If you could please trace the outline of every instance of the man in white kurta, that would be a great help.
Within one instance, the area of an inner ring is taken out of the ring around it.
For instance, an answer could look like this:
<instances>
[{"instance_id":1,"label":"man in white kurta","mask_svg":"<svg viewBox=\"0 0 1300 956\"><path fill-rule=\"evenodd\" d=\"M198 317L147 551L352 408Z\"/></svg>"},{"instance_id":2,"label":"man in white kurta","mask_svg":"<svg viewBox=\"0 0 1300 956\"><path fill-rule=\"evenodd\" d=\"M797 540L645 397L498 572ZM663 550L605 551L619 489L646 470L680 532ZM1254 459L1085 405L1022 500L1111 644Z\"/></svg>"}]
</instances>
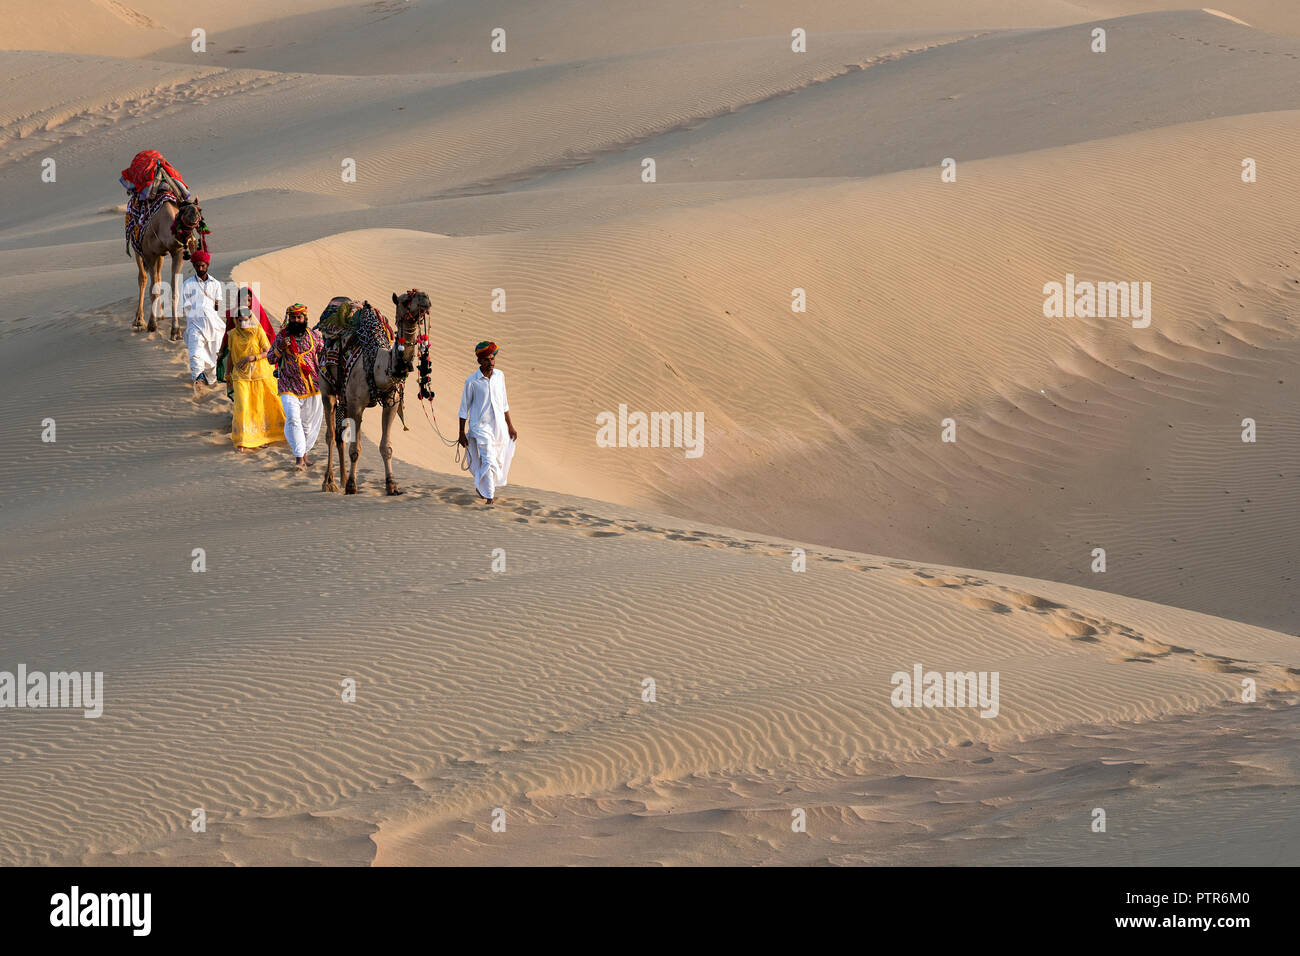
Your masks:
<instances>
[{"instance_id":1,"label":"man in white kurta","mask_svg":"<svg viewBox=\"0 0 1300 956\"><path fill-rule=\"evenodd\" d=\"M215 384L220 344L225 332L225 325L222 284L207 274L211 256L205 251L197 250L190 257L196 274L185 280L182 286L182 303L186 321L185 338L189 356L190 376L197 388L199 382L204 381L210 386Z\"/></svg>"},{"instance_id":2,"label":"man in white kurta","mask_svg":"<svg viewBox=\"0 0 1300 956\"><path fill-rule=\"evenodd\" d=\"M459 411L460 425L459 443L467 449L469 468L474 478L477 493L489 503L495 498L497 489L506 485L518 435L510 419L504 374L494 368L498 347L493 342L482 342L474 349L480 368L466 379Z\"/></svg>"}]
</instances>

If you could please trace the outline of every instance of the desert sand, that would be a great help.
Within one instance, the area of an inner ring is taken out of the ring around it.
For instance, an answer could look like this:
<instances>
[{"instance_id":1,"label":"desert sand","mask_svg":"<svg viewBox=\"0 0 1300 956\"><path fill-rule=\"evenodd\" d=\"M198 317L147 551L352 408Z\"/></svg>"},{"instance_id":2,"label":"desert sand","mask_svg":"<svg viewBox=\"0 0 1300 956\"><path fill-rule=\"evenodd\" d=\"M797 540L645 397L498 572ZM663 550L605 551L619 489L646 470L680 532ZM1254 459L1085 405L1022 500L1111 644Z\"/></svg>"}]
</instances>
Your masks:
<instances>
[{"instance_id":1,"label":"desert sand","mask_svg":"<svg viewBox=\"0 0 1300 956\"><path fill-rule=\"evenodd\" d=\"M1300 146L1300 8L1263 0L1186 10L1160 0L998 0L728 5L601 3L209 3L26 0L0 39L0 371L4 384L0 575L7 601L0 667L104 672L105 712L0 709L0 864L1296 864L1300 668L1296 591L1300 255L1291 163ZM315 316L340 293L381 303L413 285L430 293L434 410L449 435L476 340L497 340L521 442L508 487L488 509L413 400L394 442L402 497L385 498L372 411L364 427L358 496L322 494L319 469L295 476L283 443L246 458L232 450L224 389L192 401L183 344L131 331L136 270L124 253L118 173L140 148L161 150L199 193L212 231L213 275L257 284L272 315L301 300ZM703 450L596 447L596 416L620 407L703 413ZM998 710L895 707L890 676L914 668L999 674ZM1044 316L1045 283L1078 280L1150 283L1151 319ZM793 27L808 29L808 52L789 52ZM488 50L496 26L508 30L507 52ZM1108 832L1090 831L1095 807L1107 808Z\"/></svg>"}]
</instances>

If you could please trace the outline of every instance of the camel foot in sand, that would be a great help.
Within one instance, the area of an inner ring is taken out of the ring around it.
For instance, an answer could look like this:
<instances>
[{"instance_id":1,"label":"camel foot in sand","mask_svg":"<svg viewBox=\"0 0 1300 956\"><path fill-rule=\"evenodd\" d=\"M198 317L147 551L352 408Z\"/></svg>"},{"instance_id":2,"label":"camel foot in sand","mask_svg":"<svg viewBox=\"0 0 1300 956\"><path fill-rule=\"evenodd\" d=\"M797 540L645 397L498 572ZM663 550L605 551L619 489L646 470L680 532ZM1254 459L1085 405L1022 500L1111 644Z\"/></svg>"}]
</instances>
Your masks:
<instances>
[{"instance_id":1,"label":"camel foot in sand","mask_svg":"<svg viewBox=\"0 0 1300 956\"><path fill-rule=\"evenodd\" d=\"M394 496L403 494L396 482L392 479L387 480L387 488L386 493L390 496Z\"/></svg>"},{"instance_id":2,"label":"camel foot in sand","mask_svg":"<svg viewBox=\"0 0 1300 956\"><path fill-rule=\"evenodd\" d=\"M357 494L357 489L356 484L354 479L350 478L345 482L345 494Z\"/></svg>"},{"instance_id":3,"label":"camel foot in sand","mask_svg":"<svg viewBox=\"0 0 1300 956\"><path fill-rule=\"evenodd\" d=\"M333 474L327 474L323 481L321 490L324 492L334 493L338 491L338 487L333 478Z\"/></svg>"}]
</instances>

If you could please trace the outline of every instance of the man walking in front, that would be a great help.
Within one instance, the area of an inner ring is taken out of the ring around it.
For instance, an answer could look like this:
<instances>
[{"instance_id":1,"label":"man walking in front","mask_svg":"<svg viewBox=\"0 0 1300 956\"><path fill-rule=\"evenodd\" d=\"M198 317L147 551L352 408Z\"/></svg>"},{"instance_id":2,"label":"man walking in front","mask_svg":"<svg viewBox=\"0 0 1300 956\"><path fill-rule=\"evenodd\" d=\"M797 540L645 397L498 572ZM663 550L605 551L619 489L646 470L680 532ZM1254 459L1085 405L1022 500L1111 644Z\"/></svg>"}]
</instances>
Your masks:
<instances>
[{"instance_id":1,"label":"man walking in front","mask_svg":"<svg viewBox=\"0 0 1300 956\"><path fill-rule=\"evenodd\" d=\"M503 372L494 369L498 348L494 342L483 341L474 348L480 368L468 377L465 384L459 411L460 427L458 443L466 448L470 471L474 478L477 494L489 504L493 502L498 487L506 485L518 435L511 421Z\"/></svg>"},{"instance_id":2,"label":"man walking in front","mask_svg":"<svg viewBox=\"0 0 1300 956\"><path fill-rule=\"evenodd\" d=\"M186 322L185 337L189 360L189 371L196 399L201 396L200 381L210 386L215 385L220 344L225 332L225 325L222 284L209 276L210 254L200 248L190 255L195 274L182 283L182 302Z\"/></svg>"}]
</instances>

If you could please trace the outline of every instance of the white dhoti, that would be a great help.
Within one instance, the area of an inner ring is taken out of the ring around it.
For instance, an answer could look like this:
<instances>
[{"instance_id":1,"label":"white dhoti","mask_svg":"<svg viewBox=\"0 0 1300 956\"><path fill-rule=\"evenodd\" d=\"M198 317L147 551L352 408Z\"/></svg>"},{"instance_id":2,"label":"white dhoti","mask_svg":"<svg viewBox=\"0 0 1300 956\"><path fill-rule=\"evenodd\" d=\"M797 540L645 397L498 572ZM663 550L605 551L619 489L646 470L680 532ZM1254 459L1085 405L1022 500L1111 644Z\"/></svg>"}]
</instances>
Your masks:
<instances>
[{"instance_id":1,"label":"white dhoti","mask_svg":"<svg viewBox=\"0 0 1300 956\"><path fill-rule=\"evenodd\" d=\"M470 471L473 476L478 493L488 499L495 498L497 488L507 484L508 472L515 452L516 442L509 438L507 434L499 436L485 430L477 430L467 434L467 457Z\"/></svg>"},{"instance_id":2,"label":"white dhoti","mask_svg":"<svg viewBox=\"0 0 1300 956\"><path fill-rule=\"evenodd\" d=\"M210 386L216 383L216 371L221 339L224 332L224 321L220 331L216 331L207 323L200 319L187 319L185 337L189 358L189 373L192 381L202 377Z\"/></svg>"},{"instance_id":3,"label":"white dhoti","mask_svg":"<svg viewBox=\"0 0 1300 956\"><path fill-rule=\"evenodd\" d=\"M315 445L323 423L323 404L319 394L304 398L289 394L281 394L279 398L285 415L285 437L295 458L304 457Z\"/></svg>"},{"instance_id":4,"label":"white dhoti","mask_svg":"<svg viewBox=\"0 0 1300 956\"><path fill-rule=\"evenodd\" d=\"M459 412L467 440L467 459L478 493L488 499L494 498L498 488L507 484L508 472L514 455L516 442L509 437L509 424L506 417L509 410L504 374L496 369L489 378L480 370L473 373L466 381Z\"/></svg>"},{"instance_id":5,"label":"white dhoti","mask_svg":"<svg viewBox=\"0 0 1300 956\"><path fill-rule=\"evenodd\" d=\"M182 285L182 306L186 321L185 338L189 359L189 373L192 381L202 378L210 385L217 383L216 372L221 340L225 332L222 285L212 277L202 281L191 275Z\"/></svg>"}]
</instances>

